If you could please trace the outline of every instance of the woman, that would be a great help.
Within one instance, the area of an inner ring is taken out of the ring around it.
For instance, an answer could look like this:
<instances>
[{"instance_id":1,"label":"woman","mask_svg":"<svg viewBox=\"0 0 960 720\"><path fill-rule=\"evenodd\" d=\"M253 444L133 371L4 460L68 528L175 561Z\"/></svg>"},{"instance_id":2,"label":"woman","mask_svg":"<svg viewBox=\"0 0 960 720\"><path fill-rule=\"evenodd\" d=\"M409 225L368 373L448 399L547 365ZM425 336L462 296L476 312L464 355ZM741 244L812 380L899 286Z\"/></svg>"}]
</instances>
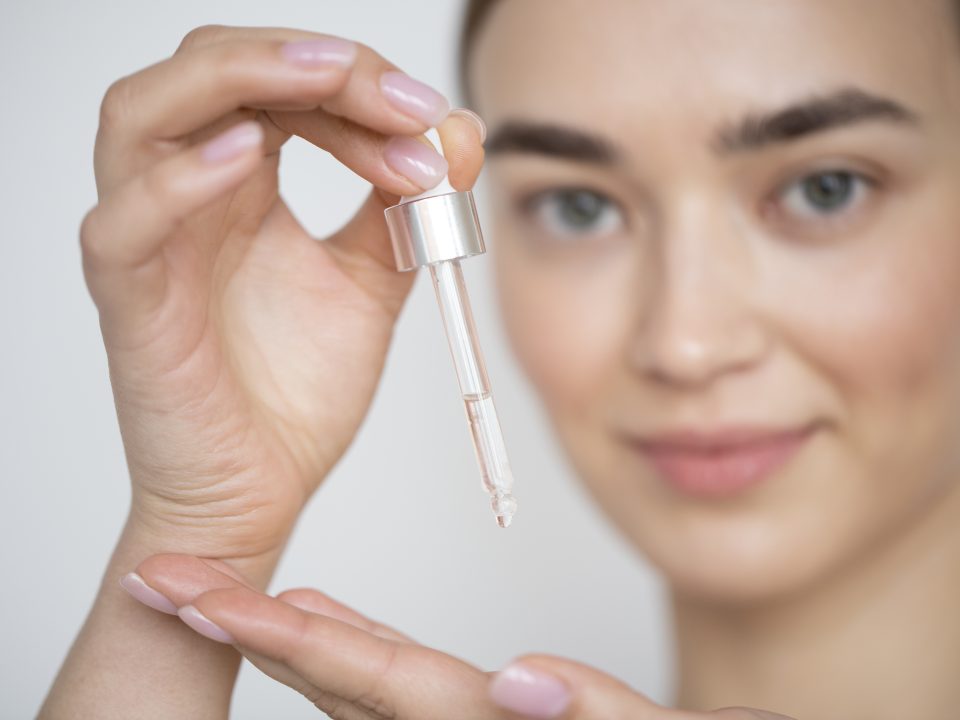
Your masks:
<instances>
[{"instance_id":1,"label":"woman","mask_svg":"<svg viewBox=\"0 0 960 720\"><path fill-rule=\"evenodd\" d=\"M540 393L574 466L617 527L663 571L672 589L680 656L678 710L663 709L596 670L559 658L528 655L494 676L421 645L312 590L262 595L298 511L349 442L367 408L410 277L394 272L381 212L399 196L436 183L448 167L455 188L470 187L483 163L483 126L369 50L338 38L288 30L207 27L188 34L175 56L115 84L105 98L95 161L100 201L82 224L85 271L100 314L133 485L132 509L95 606L41 712L42 717L217 717L225 715L240 653L338 718L739 718L771 716L732 705L772 708L801 718L956 718L960 658L960 325L956 320L960 289L960 47L953 0L605 0L472 1L462 44L466 91L491 130L485 142L499 260L499 285L517 355ZM294 133L324 148L376 187L354 219L322 245L312 242L276 194L278 148ZM438 123L447 161L411 138Z\"/></svg>"}]
</instances>

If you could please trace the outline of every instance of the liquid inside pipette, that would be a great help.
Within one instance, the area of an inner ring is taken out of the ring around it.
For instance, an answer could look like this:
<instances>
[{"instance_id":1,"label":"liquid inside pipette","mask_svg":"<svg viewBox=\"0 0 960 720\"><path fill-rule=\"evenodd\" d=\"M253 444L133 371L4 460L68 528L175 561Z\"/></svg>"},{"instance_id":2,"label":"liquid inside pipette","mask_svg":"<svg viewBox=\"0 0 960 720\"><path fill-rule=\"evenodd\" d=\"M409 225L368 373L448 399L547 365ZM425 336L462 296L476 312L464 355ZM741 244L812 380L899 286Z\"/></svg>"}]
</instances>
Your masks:
<instances>
[{"instance_id":1,"label":"liquid inside pipette","mask_svg":"<svg viewBox=\"0 0 960 720\"><path fill-rule=\"evenodd\" d=\"M517 503L512 494L513 484L513 476L507 457L501 429L492 395L488 393L463 395L465 407L478 464L480 468L482 485L491 498L491 505L498 524L502 528L508 527L517 509Z\"/></svg>"}]
</instances>

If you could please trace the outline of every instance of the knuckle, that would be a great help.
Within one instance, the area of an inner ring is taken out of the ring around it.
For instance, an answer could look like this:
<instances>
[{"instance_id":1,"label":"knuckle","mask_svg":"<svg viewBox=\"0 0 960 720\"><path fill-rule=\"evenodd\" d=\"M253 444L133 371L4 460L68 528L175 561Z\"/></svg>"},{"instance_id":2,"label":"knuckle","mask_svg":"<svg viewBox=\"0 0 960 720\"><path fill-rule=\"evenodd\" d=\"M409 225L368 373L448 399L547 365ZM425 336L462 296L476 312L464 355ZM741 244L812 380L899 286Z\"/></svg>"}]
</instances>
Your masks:
<instances>
[{"instance_id":1,"label":"knuckle","mask_svg":"<svg viewBox=\"0 0 960 720\"><path fill-rule=\"evenodd\" d=\"M298 597L299 590L297 589L283 591L276 595L276 599L285 602L292 604L292 601L295 601Z\"/></svg>"},{"instance_id":2,"label":"knuckle","mask_svg":"<svg viewBox=\"0 0 960 720\"><path fill-rule=\"evenodd\" d=\"M99 254L100 246L99 238L101 237L99 206L95 206L86 213L81 222L79 232L79 239L82 252L84 256L95 256Z\"/></svg>"},{"instance_id":3,"label":"knuckle","mask_svg":"<svg viewBox=\"0 0 960 720\"><path fill-rule=\"evenodd\" d=\"M314 617L307 612L299 612L291 616L290 627L290 642L285 644L278 654L278 659L288 665L294 665L305 656L309 656L312 646L316 644L325 644L326 638L324 618Z\"/></svg>"},{"instance_id":4,"label":"knuckle","mask_svg":"<svg viewBox=\"0 0 960 720\"><path fill-rule=\"evenodd\" d=\"M256 59L257 47L249 43L227 42L219 45L211 51L211 62L222 86L234 89L240 89L251 81L251 67L255 65L251 61Z\"/></svg>"},{"instance_id":5,"label":"knuckle","mask_svg":"<svg viewBox=\"0 0 960 720\"><path fill-rule=\"evenodd\" d=\"M305 588L292 588L284 591L278 594L276 598L290 604L299 605L306 603L317 604L312 601L322 601L326 597L321 591Z\"/></svg>"},{"instance_id":6,"label":"knuckle","mask_svg":"<svg viewBox=\"0 0 960 720\"><path fill-rule=\"evenodd\" d=\"M361 708L377 717L386 720L392 720L397 717L394 705L390 700L390 675L397 662L400 649L398 645L390 643L381 646L385 649L379 659L379 667L377 672L372 674L372 678L367 688L357 697L352 700Z\"/></svg>"},{"instance_id":7,"label":"knuckle","mask_svg":"<svg viewBox=\"0 0 960 720\"><path fill-rule=\"evenodd\" d=\"M251 54L251 45L244 43L231 42L221 44L216 50L215 61L220 71L226 75L232 70L237 68L250 58Z\"/></svg>"},{"instance_id":8,"label":"knuckle","mask_svg":"<svg viewBox=\"0 0 960 720\"><path fill-rule=\"evenodd\" d=\"M131 102L132 82L129 77L123 77L113 82L107 89L101 102L99 117L101 126L107 128L115 127L121 124L127 116Z\"/></svg>"},{"instance_id":9,"label":"knuckle","mask_svg":"<svg viewBox=\"0 0 960 720\"><path fill-rule=\"evenodd\" d=\"M224 36L228 29L226 26L218 24L206 24L194 28L187 32L182 39L176 51L177 53L194 48L209 44Z\"/></svg>"},{"instance_id":10,"label":"knuckle","mask_svg":"<svg viewBox=\"0 0 960 720\"><path fill-rule=\"evenodd\" d=\"M170 168L169 164L162 163L143 175L140 180L141 189L148 200L158 206L163 207L175 200L176 192L176 177Z\"/></svg>"}]
</instances>

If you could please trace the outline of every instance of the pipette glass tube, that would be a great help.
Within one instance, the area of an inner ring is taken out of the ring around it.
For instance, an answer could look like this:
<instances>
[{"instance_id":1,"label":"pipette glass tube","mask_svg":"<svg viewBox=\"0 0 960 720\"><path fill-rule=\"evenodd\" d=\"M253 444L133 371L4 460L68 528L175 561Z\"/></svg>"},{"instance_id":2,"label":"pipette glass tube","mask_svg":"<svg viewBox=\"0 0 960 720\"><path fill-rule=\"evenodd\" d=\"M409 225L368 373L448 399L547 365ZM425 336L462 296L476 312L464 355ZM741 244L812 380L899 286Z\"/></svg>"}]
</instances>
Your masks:
<instances>
[{"instance_id":1,"label":"pipette glass tube","mask_svg":"<svg viewBox=\"0 0 960 720\"><path fill-rule=\"evenodd\" d=\"M484 490L488 493L498 526L506 528L510 523L518 505L512 495L513 478L476 330L460 262L462 258L484 253L485 249L472 193L468 191L456 192L446 179L436 187L416 196L402 198L400 203L385 210L385 216L392 242L398 270L405 271L424 266L429 267L460 388ZM426 135L439 147L435 129Z\"/></svg>"},{"instance_id":2,"label":"pipette glass tube","mask_svg":"<svg viewBox=\"0 0 960 720\"><path fill-rule=\"evenodd\" d=\"M508 526L516 509L516 502L512 495L513 478L507 457L501 428L492 395L459 260L434 263L429 266L457 375L484 488L491 497L492 507L498 523L502 527Z\"/></svg>"}]
</instances>

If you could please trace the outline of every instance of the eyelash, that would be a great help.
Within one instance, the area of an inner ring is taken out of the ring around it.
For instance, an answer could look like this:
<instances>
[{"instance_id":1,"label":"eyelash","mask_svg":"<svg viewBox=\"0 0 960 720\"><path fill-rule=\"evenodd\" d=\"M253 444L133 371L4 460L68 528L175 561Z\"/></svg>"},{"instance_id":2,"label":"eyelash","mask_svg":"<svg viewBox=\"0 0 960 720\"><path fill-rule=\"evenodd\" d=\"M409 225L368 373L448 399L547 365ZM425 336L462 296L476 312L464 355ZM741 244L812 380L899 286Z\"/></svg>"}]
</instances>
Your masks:
<instances>
[{"instance_id":1,"label":"eyelash","mask_svg":"<svg viewBox=\"0 0 960 720\"><path fill-rule=\"evenodd\" d=\"M870 196L880 185L878 180L861 172L841 167L822 169L806 173L781 186L775 195L770 208L775 215L774 220L779 224L785 224L793 229L813 231L831 228L837 223L848 219L870 200ZM817 208L811 201L809 191L816 190L816 186L808 184L828 180L834 184L839 180L848 192L848 197L834 207Z\"/></svg>"},{"instance_id":2,"label":"eyelash","mask_svg":"<svg viewBox=\"0 0 960 720\"><path fill-rule=\"evenodd\" d=\"M533 219L535 223L549 235L562 238L584 238L610 235L622 230L626 225L625 214L619 204L604 193L582 186L565 186L538 191L521 199L519 203L522 214ZM594 203L599 220L592 221L589 227L573 227L562 219L558 217L558 213L571 209L575 200Z\"/></svg>"},{"instance_id":3,"label":"eyelash","mask_svg":"<svg viewBox=\"0 0 960 720\"><path fill-rule=\"evenodd\" d=\"M767 206L767 220L771 220L789 232L814 234L828 230L857 212L881 183L874 178L859 171L838 167L815 170L799 176L780 186ZM534 192L518 201L521 213L534 221L537 226L552 237L568 239L582 239L609 235L623 230L627 226L625 213L617 202L604 193L585 186L563 186ZM808 192L816 187L807 184L830 179L835 188L837 181L850 192L848 197L834 207L818 208L811 204ZM588 209L597 212L597 219L579 227L573 227L558 214L570 209L576 200L594 203Z\"/></svg>"}]
</instances>

